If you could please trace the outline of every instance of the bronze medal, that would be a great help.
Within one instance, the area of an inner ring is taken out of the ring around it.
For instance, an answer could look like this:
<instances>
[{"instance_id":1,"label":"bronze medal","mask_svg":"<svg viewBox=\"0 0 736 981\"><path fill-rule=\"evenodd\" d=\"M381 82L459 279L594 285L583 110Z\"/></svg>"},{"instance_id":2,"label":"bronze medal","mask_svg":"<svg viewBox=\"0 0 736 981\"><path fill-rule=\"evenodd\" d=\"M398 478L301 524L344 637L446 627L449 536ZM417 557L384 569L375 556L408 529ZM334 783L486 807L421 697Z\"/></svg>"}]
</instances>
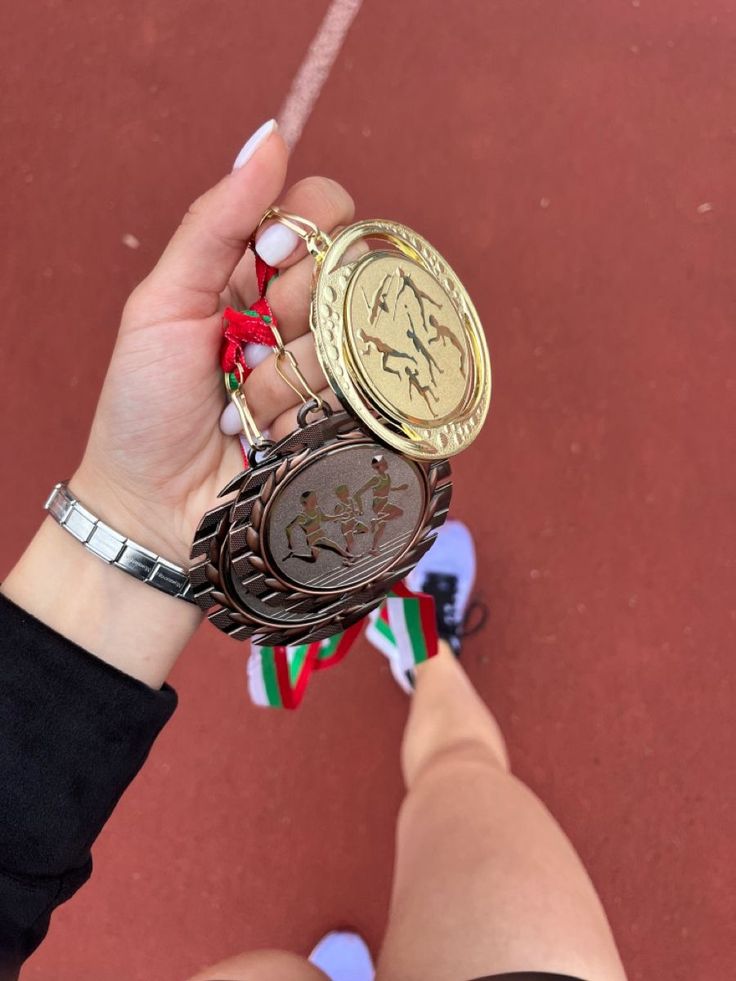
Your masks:
<instances>
[{"instance_id":1,"label":"bronze medal","mask_svg":"<svg viewBox=\"0 0 736 981\"><path fill-rule=\"evenodd\" d=\"M451 494L450 469L446 461L423 462L403 457L357 427L347 412L331 413L313 423L306 420L312 405L305 405L300 414L300 428L267 451L264 457L225 488L223 494L234 493L236 497L205 514L198 528L191 553L196 562L190 573L195 598L215 625L236 639L252 637L263 645L296 644L320 640L350 626L376 606L391 586L409 572L433 542L435 529L445 520Z\"/></svg>"}]
</instances>

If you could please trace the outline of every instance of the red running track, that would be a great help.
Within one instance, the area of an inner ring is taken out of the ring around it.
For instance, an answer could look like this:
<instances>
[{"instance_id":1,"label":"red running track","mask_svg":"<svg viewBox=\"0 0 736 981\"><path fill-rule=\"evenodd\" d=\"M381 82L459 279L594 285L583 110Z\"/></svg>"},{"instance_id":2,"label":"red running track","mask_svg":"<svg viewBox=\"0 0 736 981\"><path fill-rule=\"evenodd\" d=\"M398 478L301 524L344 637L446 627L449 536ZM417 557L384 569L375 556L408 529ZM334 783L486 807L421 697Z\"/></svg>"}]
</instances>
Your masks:
<instances>
[{"instance_id":1,"label":"red running track","mask_svg":"<svg viewBox=\"0 0 736 981\"><path fill-rule=\"evenodd\" d=\"M470 523L480 547L480 591L493 609L488 631L467 645L467 669L505 727L516 771L544 798L576 843L604 899L633 981L719 981L731 976L733 955L733 734L735 404L736 12L728 0L465 0L455 3L373 0L363 7L293 159L292 178L323 171L347 184L362 216L392 216L422 230L463 276L485 322L494 360L494 406L482 438L458 462L454 514ZM151 265L188 202L227 169L246 135L278 107L326 8L326 2L59 3L6 5L0 46L3 204L3 475L5 569L36 527L47 488L71 471L84 440L124 296ZM203 628L173 674L181 708L98 842L94 880L56 916L49 938L24 973L28 981L172 981L235 950L266 944L305 950L328 926L354 924L376 945L384 927L392 851L392 829L401 793L396 750L407 706L377 655L362 647L342 666L316 679L302 709L293 715L255 711L244 696L244 649Z\"/></svg>"}]
</instances>

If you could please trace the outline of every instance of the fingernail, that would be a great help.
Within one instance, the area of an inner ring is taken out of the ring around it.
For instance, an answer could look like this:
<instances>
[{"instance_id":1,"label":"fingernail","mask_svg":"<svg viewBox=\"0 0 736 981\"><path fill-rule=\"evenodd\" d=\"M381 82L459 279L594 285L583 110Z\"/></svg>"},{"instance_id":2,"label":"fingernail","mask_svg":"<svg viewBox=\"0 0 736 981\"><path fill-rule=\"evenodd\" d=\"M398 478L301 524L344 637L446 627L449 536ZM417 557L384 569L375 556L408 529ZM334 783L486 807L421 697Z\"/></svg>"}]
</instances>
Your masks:
<instances>
[{"instance_id":1,"label":"fingernail","mask_svg":"<svg viewBox=\"0 0 736 981\"><path fill-rule=\"evenodd\" d=\"M280 223L274 223L267 228L257 240L256 245L256 251L268 265L276 267L290 255L299 243L299 238L295 232Z\"/></svg>"},{"instance_id":2,"label":"fingernail","mask_svg":"<svg viewBox=\"0 0 736 981\"><path fill-rule=\"evenodd\" d=\"M243 352L245 362L250 368L254 368L273 354L274 348L268 345L252 342L247 342ZM222 413L220 419L220 429L226 435L235 435L241 432L241 425L240 416L233 402L229 401Z\"/></svg>"},{"instance_id":3,"label":"fingernail","mask_svg":"<svg viewBox=\"0 0 736 981\"><path fill-rule=\"evenodd\" d=\"M234 404L230 401L226 406L221 414L219 423L221 431L226 435L231 436L237 435L242 432L242 428L240 416ZM270 433L268 429L263 429L262 436L266 439L270 439Z\"/></svg>"},{"instance_id":4,"label":"fingernail","mask_svg":"<svg viewBox=\"0 0 736 981\"><path fill-rule=\"evenodd\" d=\"M254 368L265 360L274 353L274 348L268 345L253 342L249 342L245 345L243 353L246 364L252 368Z\"/></svg>"},{"instance_id":5,"label":"fingernail","mask_svg":"<svg viewBox=\"0 0 736 981\"><path fill-rule=\"evenodd\" d=\"M223 411L220 418L220 428L223 434L230 436L236 435L241 432L242 427L240 417L234 404L230 401Z\"/></svg>"},{"instance_id":6,"label":"fingernail","mask_svg":"<svg viewBox=\"0 0 736 981\"><path fill-rule=\"evenodd\" d=\"M238 154L233 165L233 171L240 169L252 156L261 144L275 131L277 124L276 119L270 119L259 127L246 142Z\"/></svg>"}]
</instances>

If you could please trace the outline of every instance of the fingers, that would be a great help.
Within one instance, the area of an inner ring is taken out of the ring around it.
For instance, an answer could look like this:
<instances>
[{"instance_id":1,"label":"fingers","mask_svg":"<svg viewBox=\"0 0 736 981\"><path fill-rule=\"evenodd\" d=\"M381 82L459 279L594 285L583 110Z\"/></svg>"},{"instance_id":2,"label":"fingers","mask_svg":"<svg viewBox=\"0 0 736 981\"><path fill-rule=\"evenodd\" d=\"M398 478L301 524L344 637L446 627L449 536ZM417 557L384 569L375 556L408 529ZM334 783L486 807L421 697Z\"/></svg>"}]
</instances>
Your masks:
<instances>
[{"instance_id":1,"label":"fingers","mask_svg":"<svg viewBox=\"0 0 736 981\"><path fill-rule=\"evenodd\" d=\"M268 300L275 315L281 335L285 342L292 340L309 330L309 311L311 299L311 288L314 269L314 259L308 255L293 265L270 284L268 291Z\"/></svg>"},{"instance_id":2,"label":"fingers","mask_svg":"<svg viewBox=\"0 0 736 981\"><path fill-rule=\"evenodd\" d=\"M276 317L282 337L286 341L292 340L309 329L309 311L311 300L311 292L314 269L314 259L309 255L292 266L273 281L268 291L268 298ZM360 241L345 252L345 259L349 261L368 251L368 246ZM337 232L341 226L336 226L332 231Z\"/></svg>"},{"instance_id":3,"label":"fingers","mask_svg":"<svg viewBox=\"0 0 736 981\"><path fill-rule=\"evenodd\" d=\"M295 233L279 223L271 223L263 232L259 232L258 245L259 253L265 236L272 234L280 238L284 232L286 241L264 249L269 257L261 256L271 265L279 267L281 275L269 285L268 298L275 312L284 341L291 339L307 330L311 282L314 269L314 259L306 253L304 245ZM354 204L348 192L335 181L322 177L311 177L298 182L288 190L279 204L286 209L309 219L330 234L351 221L354 214ZM246 254L233 273L226 302L234 298L244 299L252 295L255 283L252 256ZM285 256L283 260L276 258L281 255Z\"/></svg>"},{"instance_id":4,"label":"fingers","mask_svg":"<svg viewBox=\"0 0 736 981\"><path fill-rule=\"evenodd\" d=\"M305 256L275 278L268 287L267 297L277 319L280 333L285 341L292 339L308 330L308 316L314 261L311 256ZM226 305L235 305L238 309L254 301L256 293L256 280L253 266L252 253L246 253L234 272L224 299Z\"/></svg>"},{"instance_id":5,"label":"fingers","mask_svg":"<svg viewBox=\"0 0 736 981\"><path fill-rule=\"evenodd\" d=\"M325 177L310 177L295 183L278 203L279 207L314 222L319 228L328 233L337 225L350 223L354 214L354 202L346 190L337 182ZM256 251L269 265L284 269L291 266L306 255L306 246L296 233L279 222L271 222L259 230L256 242Z\"/></svg>"},{"instance_id":6,"label":"fingers","mask_svg":"<svg viewBox=\"0 0 736 981\"><path fill-rule=\"evenodd\" d=\"M268 287L268 299L276 317L280 333L285 342L292 340L309 330L309 313L314 265L314 259L307 255L282 273ZM254 278L251 264L244 259L233 276L235 292L238 297L248 296L253 287ZM368 251L368 246L363 242L358 242L345 252L345 260L351 261ZM338 224L333 230L335 234L342 227Z\"/></svg>"},{"instance_id":7,"label":"fingers","mask_svg":"<svg viewBox=\"0 0 736 981\"><path fill-rule=\"evenodd\" d=\"M204 318L216 313L220 296L242 256L247 243L263 213L275 200L282 188L286 172L288 150L273 121L255 133L250 147L246 146L239 156L240 166L192 204L153 271L135 291L126 309L126 318L133 326L166 320Z\"/></svg>"},{"instance_id":8,"label":"fingers","mask_svg":"<svg viewBox=\"0 0 736 981\"><path fill-rule=\"evenodd\" d=\"M258 236L257 249L269 264L278 266L282 272L269 286L268 298L277 320L281 336L296 359L312 391L324 390L325 381L318 362L309 330L309 310L314 263L298 236L278 223L272 223ZM250 365L259 362L245 384L244 393L259 428L277 428L279 438L285 434L284 427L290 422L295 427L300 399L279 374L272 351L248 344L246 359ZM347 191L334 181L320 177L312 177L296 183L279 201L279 206L307 218L330 234L352 220L354 213L353 201ZM231 280L230 289L235 296L246 296L252 288L253 269L246 256L238 266ZM226 433L239 428L237 413L227 407L220 424ZM288 379L299 385L286 361L282 359L281 366ZM367 249L364 245L351 252L351 259ZM337 408L338 402L329 391L329 402ZM271 242L265 237L272 230ZM281 237L281 230L289 234Z\"/></svg>"}]
</instances>

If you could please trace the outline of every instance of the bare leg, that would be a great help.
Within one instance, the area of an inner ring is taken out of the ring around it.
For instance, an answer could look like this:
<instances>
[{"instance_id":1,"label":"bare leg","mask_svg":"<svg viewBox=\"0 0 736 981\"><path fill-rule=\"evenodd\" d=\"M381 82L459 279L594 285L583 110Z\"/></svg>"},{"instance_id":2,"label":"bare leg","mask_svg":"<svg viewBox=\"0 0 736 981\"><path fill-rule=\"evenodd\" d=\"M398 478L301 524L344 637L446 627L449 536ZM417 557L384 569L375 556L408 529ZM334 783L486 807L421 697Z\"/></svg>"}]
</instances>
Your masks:
<instances>
[{"instance_id":1,"label":"bare leg","mask_svg":"<svg viewBox=\"0 0 736 981\"><path fill-rule=\"evenodd\" d=\"M326 975L304 958L289 952L273 950L261 950L234 956L218 963L191 978L190 981L328 981Z\"/></svg>"},{"instance_id":2,"label":"bare leg","mask_svg":"<svg viewBox=\"0 0 736 981\"><path fill-rule=\"evenodd\" d=\"M402 764L407 792L398 823L396 867L388 928L378 966L377 981L458 981L506 972L537 971L572 975L591 981L626 981L604 912L584 868L565 835L539 800L509 772L508 759L499 727L445 644L439 655L417 669L416 687L402 749Z\"/></svg>"}]
</instances>

